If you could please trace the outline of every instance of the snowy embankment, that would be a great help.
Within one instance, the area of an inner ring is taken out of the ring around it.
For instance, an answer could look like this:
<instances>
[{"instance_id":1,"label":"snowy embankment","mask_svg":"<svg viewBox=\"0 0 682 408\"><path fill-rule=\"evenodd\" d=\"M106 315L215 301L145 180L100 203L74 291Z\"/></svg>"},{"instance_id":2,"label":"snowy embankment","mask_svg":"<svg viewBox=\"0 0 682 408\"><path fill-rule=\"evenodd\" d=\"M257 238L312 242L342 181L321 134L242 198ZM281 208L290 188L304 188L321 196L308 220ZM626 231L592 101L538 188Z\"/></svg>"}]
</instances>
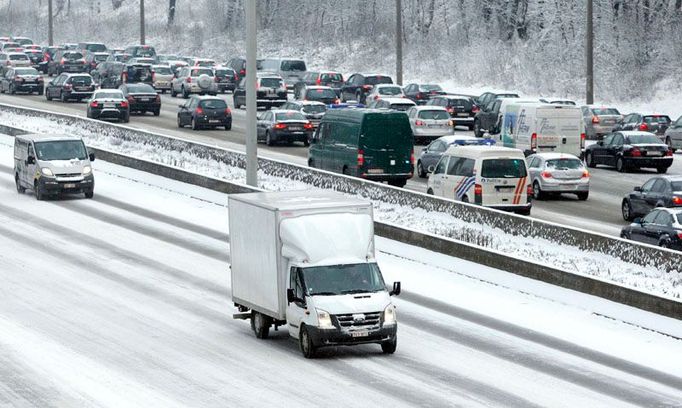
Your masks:
<instances>
[{"instance_id":1,"label":"snowy embankment","mask_svg":"<svg viewBox=\"0 0 682 408\"><path fill-rule=\"evenodd\" d=\"M451 215L373 199L376 219L403 227L461 240L515 257L570 272L608 281L653 294L679 300L682 296L682 275L679 270L666 273L653 262L645 267L600 252L590 251L536 237L511 234L483 223L468 222ZM63 132L80 135L88 145L177 167L204 175L241 183L246 179L244 169L221 160L214 154L198 150L182 151L171 141L165 141L162 145L153 139L128 138L124 140L112 132L95 132L87 126L88 122L80 118L72 123L61 119L55 120L45 117L35 116L31 118L4 110L0 123L13 127L35 132ZM316 188L315 186L285 177L277 177L267 173L262 168L259 172L259 186L266 190L287 190Z\"/></svg>"}]
</instances>

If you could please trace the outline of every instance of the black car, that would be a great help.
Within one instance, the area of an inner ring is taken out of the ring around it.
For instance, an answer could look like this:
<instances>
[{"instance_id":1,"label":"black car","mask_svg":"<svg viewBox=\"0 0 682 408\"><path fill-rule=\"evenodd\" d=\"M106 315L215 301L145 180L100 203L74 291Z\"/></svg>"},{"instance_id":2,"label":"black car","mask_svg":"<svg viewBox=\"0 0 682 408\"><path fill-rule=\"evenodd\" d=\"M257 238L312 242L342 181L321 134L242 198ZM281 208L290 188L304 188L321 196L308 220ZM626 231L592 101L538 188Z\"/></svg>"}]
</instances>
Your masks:
<instances>
[{"instance_id":1,"label":"black car","mask_svg":"<svg viewBox=\"0 0 682 408\"><path fill-rule=\"evenodd\" d=\"M621 207L623 217L626 221L630 221L639 216L643 216L653 209L659 207L682 207L682 176L658 176L650 179L640 187L635 187L633 192L628 193L623 199Z\"/></svg>"},{"instance_id":2,"label":"black car","mask_svg":"<svg viewBox=\"0 0 682 408\"><path fill-rule=\"evenodd\" d=\"M208 127L212 128L223 127L227 130L231 130L232 122L232 114L224 99L214 96L203 96L193 95L188 101L183 104L179 105L179 110L177 116L178 127L182 128L189 125L195 130Z\"/></svg>"},{"instance_id":3,"label":"black car","mask_svg":"<svg viewBox=\"0 0 682 408\"><path fill-rule=\"evenodd\" d=\"M482 137L486 131L492 134L496 134L500 132L499 126L500 110L503 99L508 98L518 98L519 96L513 93L497 94L485 93L475 100L475 104L481 109L475 114L474 118L473 129L476 137ZM490 98L491 94L495 98Z\"/></svg>"},{"instance_id":4,"label":"black car","mask_svg":"<svg viewBox=\"0 0 682 408\"><path fill-rule=\"evenodd\" d=\"M613 166L620 172L625 172L630 169L649 168L655 168L660 173L665 173L672 164L673 160L673 152L666 144L662 143L656 135L645 132L623 131L609 134L601 141L586 148L585 159L587 166L593 168L599 165Z\"/></svg>"},{"instance_id":5,"label":"black car","mask_svg":"<svg viewBox=\"0 0 682 408\"><path fill-rule=\"evenodd\" d=\"M101 88L112 89L118 88L121 84L122 74L126 64L120 62L106 61L99 64L96 70L92 72L92 76Z\"/></svg>"},{"instance_id":6,"label":"black car","mask_svg":"<svg viewBox=\"0 0 682 408\"><path fill-rule=\"evenodd\" d=\"M236 57L230 59L226 66L234 70L237 76L238 81L245 77L246 73L246 60L240 57Z\"/></svg>"},{"instance_id":7,"label":"black car","mask_svg":"<svg viewBox=\"0 0 682 408\"><path fill-rule=\"evenodd\" d=\"M63 103L71 100L80 101L91 97L95 89L95 83L92 77L88 74L77 74L63 73L48 83L45 89L45 94L48 101L54 98L60 99Z\"/></svg>"},{"instance_id":8,"label":"black car","mask_svg":"<svg viewBox=\"0 0 682 408\"><path fill-rule=\"evenodd\" d=\"M267 109L277 106L278 107L287 102L288 98L287 90L282 79L279 75L273 74L259 73L257 76L257 99L256 101L257 107L264 107ZM246 104L246 99L245 78L242 78L239 84L233 93L233 99L235 108L237 109Z\"/></svg>"},{"instance_id":9,"label":"black car","mask_svg":"<svg viewBox=\"0 0 682 408\"><path fill-rule=\"evenodd\" d=\"M229 91L233 92L235 89L238 81L238 77L234 70L230 68L218 67L214 69L216 81L218 86L218 91L222 93Z\"/></svg>"},{"instance_id":10,"label":"black car","mask_svg":"<svg viewBox=\"0 0 682 408\"><path fill-rule=\"evenodd\" d=\"M479 96L474 99L477 105L482 108L486 107L496 99L501 98L520 98L519 94L515 92L485 92Z\"/></svg>"},{"instance_id":11,"label":"black car","mask_svg":"<svg viewBox=\"0 0 682 408\"><path fill-rule=\"evenodd\" d=\"M327 86L332 88L339 97L341 93L341 88L344 83L342 73L331 71L307 71L301 78L300 80L293 85L294 98L300 99L304 89L308 86Z\"/></svg>"},{"instance_id":12,"label":"black car","mask_svg":"<svg viewBox=\"0 0 682 408\"><path fill-rule=\"evenodd\" d=\"M84 56L80 51L68 50L58 50L55 54L53 59L48 64L47 73L49 76L58 75L64 72L80 73L89 72L86 65Z\"/></svg>"},{"instance_id":13,"label":"black car","mask_svg":"<svg viewBox=\"0 0 682 408\"><path fill-rule=\"evenodd\" d=\"M100 63L102 63L108 59L109 54L105 52L87 52L85 59L86 63L88 72L94 71Z\"/></svg>"},{"instance_id":14,"label":"black car","mask_svg":"<svg viewBox=\"0 0 682 408\"><path fill-rule=\"evenodd\" d=\"M156 52L154 47L149 45L134 45L125 48L124 53L129 54L134 58L140 58L145 57L156 58Z\"/></svg>"},{"instance_id":15,"label":"black car","mask_svg":"<svg viewBox=\"0 0 682 408\"><path fill-rule=\"evenodd\" d=\"M658 208L653 210L643 217L634 219L633 223L622 228L621 233L621 237L627 239L671 249L682 250L682 209L676 209Z\"/></svg>"},{"instance_id":16,"label":"black car","mask_svg":"<svg viewBox=\"0 0 682 408\"><path fill-rule=\"evenodd\" d=\"M474 129L474 119L476 115L480 110L474 101L472 97L463 95L433 95L425 105L434 106L440 106L446 109L452 119L454 126L465 126L472 130Z\"/></svg>"},{"instance_id":17,"label":"black car","mask_svg":"<svg viewBox=\"0 0 682 408\"><path fill-rule=\"evenodd\" d=\"M307 119L313 124L313 128L317 128L327 111L327 105L316 101L302 101L296 100L294 101L290 101L284 104L280 109L287 110L293 110L301 112L304 116Z\"/></svg>"},{"instance_id":18,"label":"black car","mask_svg":"<svg viewBox=\"0 0 682 408\"><path fill-rule=\"evenodd\" d=\"M43 56L41 61L39 64L39 70L45 74L47 74L48 70L48 66L49 62L53 60L55 55L61 48L56 46L50 46L46 47L43 47L42 52Z\"/></svg>"},{"instance_id":19,"label":"black car","mask_svg":"<svg viewBox=\"0 0 682 408\"><path fill-rule=\"evenodd\" d=\"M304 92L301 96L301 99L307 101L314 101L321 102L327 105L332 104L336 104L340 102L335 91L331 87L323 86L310 86L306 87Z\"/></svg>"},{"instance_id":20,"label":"black car","mask_svg":"<svg viewBox=\"0 0 682 408\"><path fill-rule=\"evenodd\" d=\"M18 92L37 93L38 95L42 95L44 90L44 83L43 78L35 68L25 67L10 67L5 72L5 74L0 77L0 93L5 93L14 94Z\"/></svg>"},{"instance_id":21,"label":"black car","mask_svg":"<svg viewBox=\"0 0 682 408\"><path fill-rule=\"evenodd\" d=\"M437 95L443 95L447 93L437 84L421 84L413 83L405 86L404 91L405 97L412 100L419 105L423 105L427 103L431 98Z\"/></svg>"},{"instance_id":22,"label":"black car","mask_svg":"<svg viewBox=\"0 0 682 408\"><path fill-rule=\"evenodd\" d=\"M33 49L31 50L27 50L23 52L29 57L29 59L32 67L37 69L41 69L41 64L43 60L43 54L41 50Z\"/></svg>"},{"instance_id":23,"label":"black car","mask_svg":"<svg viewBox=\"0 0 682 408\"><path fill-rule=\"evenodd\" d=\"M80 42L79 44L78 42L78 47L82 52L86 53L90 52L91 53L103 53L107 52L107 48L105 44L101 43L89 42Z\"/></svg>"},{"instance_id":24,"label":"black car","mask_svg":"<svg viewBox=\"0 0 682 408\"><path fill-rule=\"evenodd\" d=\"M125 123L129 122L129 113L130 115L129 103L120 90L108 89L100 89L95 92L89 102L87 110L87 117L95 119L117 119Z\"/></svg>"},{"instance_id":25,"label":"black car","mask_svg":"<svg viewBox=\"0 0 682 408\"><path fill-rule=\"evenodd\" d=\"M136 112L144 115L147 112L152 112L156 116L160 116L161 104L161 99L154 88L150 85L145 83L129 83L125 84L122 84L119 88L128 102L131 113Z\"/></svg>"},{"instance_id":26,"label":"black car","mask_svg":"<svg viewBox=\"0 0 682 408\"><path fill-rule=\"evenodd\" d=\"M391 77L386 75L368 74L357 73L350 76L341 88L341 100L345 102L350 100L354 100L362 104L366 104L366 95L373 89L374 85L381 84L393 84Z\"/></svg>"},{"instance_id":27,"label":"black car","mask_svg":"<svg viewBox=\"0 0 682 408\"><path fill-rule=\"evenodd\" d=\"M151 64L141 63L128 63L122 73L121 79L121 83L146 83L153 87L154 78L153 73L153 69Z\"/></svg>"},{"instance_id":28,"label":"black car","mask_svg":"<svg viewBox=\"0 0 682 408\"><path fill-rule=\"evenodd\" d=\"M646 131L657 135L662 141L665 132L672 122L669 116L656 114L650 115L645 115L637 113L632 113L624 116L623 119L616 124L613 129L613 132L625 130Z\"/></svg>"},{"instance_id":29,"label":"black car","mask_svg":"<svg viewBox=\"0 0 682 408\"><path fill-rule=\"evenodd\" d=\"M257 141L263 141L269 146L282 141L289 143L299 141L308 147L313 130L313 126L299 111L275 110L259 113L257 124Z\"/></svg>"}]
</instances>

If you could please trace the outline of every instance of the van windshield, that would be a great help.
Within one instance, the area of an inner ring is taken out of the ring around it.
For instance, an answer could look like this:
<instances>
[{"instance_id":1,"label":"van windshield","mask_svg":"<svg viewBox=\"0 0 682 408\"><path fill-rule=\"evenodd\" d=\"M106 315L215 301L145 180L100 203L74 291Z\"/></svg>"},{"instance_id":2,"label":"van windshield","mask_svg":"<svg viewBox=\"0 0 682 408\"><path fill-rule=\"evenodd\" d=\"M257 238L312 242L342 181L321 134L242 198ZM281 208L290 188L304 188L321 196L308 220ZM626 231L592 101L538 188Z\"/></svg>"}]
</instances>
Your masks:
<instances>
[{"instance_id":1,"label":"van windshield","mask_svg":"<svg viewBox=\"0 0 682 408\"><path fill-rule=\"evenodd\" d=\"M487 159L482 161L481 177L486 178L517 178L526 177L527 173L526 172L525 161L522 159Z\"/></svg>"},{"instance_id":2,"label":"van windshield","mask_svg":"<svg viewBox=\"0 0 682 408\"><path fill-rule=\"evenodd\" d=\"M377 292L386 290L384 282L377 264L373 263L362 263L360 264L337 265L303 268L301 269L303 280L307 295L311 296L318 295L337 295L357 293Z\"/></svg>"},{"instance_id":3,"label":"van windshield","mask_svg":"<svg viewBox=\"0 0 682 408\"><path fill-rule=\"evenodd\" d=\"M43 161L60 160L70 160L74 159L83 160L87 159L87 152L82 141L78 140L62 140L56 141L35 142L36 154L38 159Z\"/></svg>"}]
</instances>

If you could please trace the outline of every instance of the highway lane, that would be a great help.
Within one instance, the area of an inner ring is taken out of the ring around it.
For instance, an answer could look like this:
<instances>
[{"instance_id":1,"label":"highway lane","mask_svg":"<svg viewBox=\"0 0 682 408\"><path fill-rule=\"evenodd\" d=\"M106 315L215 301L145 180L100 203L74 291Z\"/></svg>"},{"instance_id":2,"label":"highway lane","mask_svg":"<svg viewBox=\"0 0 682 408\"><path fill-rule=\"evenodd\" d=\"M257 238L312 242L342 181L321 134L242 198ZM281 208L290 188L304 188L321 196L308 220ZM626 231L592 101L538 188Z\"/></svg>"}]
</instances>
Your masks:
<instances>
[{"instance_id":1,"label":"highway lane","mask_svg":"<svg viewBox=\"0 0 682 408\"><path fill-rule=\"evenodd\" d=\"M610 168L591 169L591 186L590 197L586 202L582 202L572 195L564 195L534 202L532 217L544 220L617 236L622 226L627 224L620 215L620 204L623 196L635 186L641 185L657 172L650 170L621 174ZM244 151L244 141L245 109L233 109L233 127L231 131L217 130L209 130L193 131L189 128L179 129L176 122L178 105L185 101L181 98L174 98L167 94L161 94L162 108L160 117L155 117L150 114L143 116L132 116L129 126L141 129L165 134L241 151ZM70 114L85 116L86 107L84 103L62 103L58 101L47 102L45 97L22 95L11 96L5 94L0 96L0 102ZM259 143L259 155L302 165L307 165L307 149L300 144L291 146L283 145L270 147ZM426 179L421 179L416 176L405 187L413 191L426 192ZM669 174L682 174L682 153L677 153L673 166L669 169ZM233 107L231 94L221 95ZM473 132L457 130L458 133L470 135ZM423 146L415 146L416 155Z\"/></svg>"}]
</instances>

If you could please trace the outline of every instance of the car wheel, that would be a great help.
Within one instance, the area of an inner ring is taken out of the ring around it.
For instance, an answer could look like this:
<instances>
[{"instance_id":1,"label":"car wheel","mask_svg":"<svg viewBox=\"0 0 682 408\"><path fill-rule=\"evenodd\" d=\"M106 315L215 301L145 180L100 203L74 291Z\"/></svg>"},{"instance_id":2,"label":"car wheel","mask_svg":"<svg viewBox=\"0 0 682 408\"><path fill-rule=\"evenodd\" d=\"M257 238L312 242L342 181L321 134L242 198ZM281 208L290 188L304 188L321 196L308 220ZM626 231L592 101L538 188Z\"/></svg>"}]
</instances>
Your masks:
<instances>
[{"instance_id":1,"label":"car wheel","mask_svg":"<svg viewBox=\"0 0 682 408\"><path fill-rule=\"evenodd\" d=\"M178 114L177 119L177 124L178 128L184 128L184 124L183 126L180 116Z\"/></svg>"},{"instance_id":2,"label":"car wheel","mask_svg":"<svg viewBox=\"0 0 682 408\"><path fill-rule=\"evenodd\" d=\"M418 177L422 178L426 178L427 176L427 174L423 167L422 162L420 161L418 161L417 168Z\"/></svg>"},{"instance_id":3,"label":"car wheel","mask_svg":"<svg viewBox=\"0 0 682 408\"><path fill-rule=\"evenodd\" d=\"M60 98L61 102L67 103L68 99L63 91L61 91L60 94Z\"/></svg>"},{"instance_id":4,"label":"car wheel","mask_svg":"<svg viewBox=\"0 0 682 408\"><path fill-rule=\"evenodd\" d=\"M235 109L239 109L240 107L239 103L238 105L238 100L236 96L233 96L233 104Z\"/></svg>"},{"instance_id":5,"label":"car wheel","mask_svg":"<svg viewBox=\"0 0 682 408\"><path fill-rule=\"evenodd\" d=\"M94 196L94 190L87 190L89 191L85 191L84 194L85 198L90 199L92 199Z\"/></svg>"},{"instance_id":6,"label":"car wheel","mask_svg":"<svg viewBox=\"0 0 682 408\"><path fill-rule=\"evenodd\" d=\"M177 93L174 88L175 87L171 87L171 92L170 90L171 96L172 97L177 97Z\"/></svg>"},{"instance_id":7,"label":"car wheel","mask_svg":"<svg viewBox=\"0 0 682 408\"><path fill-rule=\"evenodd\" d=\"M315 357L316 353L316 348L313 343L308 331L307 326L303 325L300 331L299 336L299 343L300 349L304 357L310 359Z\"/></svg>"},{"instance_id":8,"label":"car wheel","mask_svg":"<svg viewBox=\"0 0 682 408\"><path fill-rule=\"evenodd\" d=\"M189 97L189 93L186 89L186 88L183 87L182 90L182 94L184 99L188 99Z\"/></svg>"},{"instance_id":9,"label":"car wheel","mask_svg":"<svg viewBox=\"0 0 682 408\"><path fill-rule=\"evenodd\" d=\"M589 196L589 192L578 192L577 195L578 199L582 201L583 201L587 200Z\"/></svg>"},{"instance_id":10,"label":"car wheel","mask_svg":"<svg viewBox=\"0 0 682 408\"><path fill-rule=\"evenodd\" d=\"M154 116L160 116L160 107L159 109L155 109L153 112Z\"/></svg>"},{"instance_id":11,"label":"car wheel","mask_svg":"<svg viewBox=\"0 0 682 408\"><path fill-rule=\"evenodd\" d=\"M616 170L619 172L623 173L627 170L624 162L622 158L623 157L618 157L616 163Z\"/></svg>"},{"instance_id":12,"label":"car wheel","mask_svg":"<svg viewBox=\"0 0 682 408\"><path fill-rule=\"evenodd\" d=\"M668 167L659 167L658 166L657 171L659 174L663 174L667 173Z\"/></svg>"},{"instance_id":13,"label":"car wheel","mask_svg":"<svg viewBox=\"0 0 682 408\"><path fill-rule=\"evenodd\" d=\"M627 200L623 200L621 207L622 212L622 216L625 221L631 221L634 219L630 202Z\"/></svg>"},{"instance_id":14,"label":"car wheel","mask_svg":"<svg viewBox=\"0 0 682 408\"><path fill-rule=\"evenodd\" d=\"M193 118L192 117L191 126L192 130L199 130L200 128L198 124L197 124L195 119Z\"/></svg>"},{"instance_id":15,"label":"car wheel","mask_svg":"<svg viewBox=\"0 0 682 408\"><path fill-rule=\"evenodd\" d=\"M268 130L265 135L266 139L266 143L268 146L272 146L274 145L274 141L272 139L270 131Z\"/></svg>"},{"instance_id":16,"label":"car wheel","mask_svg":"<svg viewBox=\"0 0 682 408\"><path fill-rule=\"evenodd\" d=\"M16 174L15 177L15 181L17 192L21 194L25 193L25 191L26 189L22 186L21 185L18 174Z\"/></svg>"},{"instance_id":17,"label":"car wheel","mask_svg":"<svg viewBox=\"0 0 682 408\"><path fill-rule=\"evenodd\" d=\"M52 100L52 96L50 95L49 90L46 90L45 93L46 99L47 101L51 101Z\"/></svg>"},{"instance_id":18,"label":"car wheel","mask_svg":"<svg viewBox=\"0 0 682 408\"><path fill-rule=\"evenodd\" d=\"M539 184L536 180L533 184L533 195L535 199L540 200L544 199L545 198L545 194L544 193L541 189Z\"/></svg>"},{"instance_id":19,"label":"car wheel","mask_svg":"<svg viewBox=\"0 0 682 408\"><path fill-rule=\"evenodd\" d=\"M129 120L130 115L131 114L127 113L123 116L122 122L123 120L123 123L129 123L130 118Z\"/></svg>"},{"instance_id":20,"label":"car wheel","mask_svg":"<svg viewBox=\"0 0 682 408\"><path fill-rule=\"evenodd\" d=\"M40 96L42 96L44 94L44 90L42 89L41 89L37 91L37 95Z\"/></svg>"},{"instance_id":21,"label":"car wheel","mask_svg":"<svg viewBox=\"0 0 682 408\"><path fill-rule=\"evenodd\" d=\"M9 94L11 95L15 95L16 93L15 87L14 86L10 84L9 89Z\"/></svg>"},{"instance_id":22,"label":"car wheel","mask_svg":"<svg viewBox=\"0 0 682 408\"><path fill-rule=\"evenodd\" d=\"M394 354L397 348L397 336L392 339L393 340L382 342L381 344L381 348L383 353L386 354Z\"/></svg>"},{"instance_id":23,"label":"car wheel","mask_svg":"<svg viewBox=\"0 0 682 408\"><path fill-rule=\"evenodd\" d=\"M585 158L586 164L589 168L595 168L596 166L593 156L591 152L588 152L586 155L586 160Z\"/></svg>"},{"instance_id":24,"label":"car wheel","mask_svg":"<svg viewBox=\"0 0 682 408\"><path fill-rule=\"evenodd\" d=\"M665 239L665 238L659 241L659 247L664 248L670 248L670 243L669 239Z\"/></svg>"},{"instance_id":25,"label":"car wheel","mask_svg":"<svg viewBox=\"0 0 682 408\"><path fill-rule=\"evenodd\" d=\"M434 195L434 193L432 189L430 188L428 189L427 190L427 195Z\"/></svg>"},{"instance_id":26,"label":"car wheel","mask_svg":"<svg viewBox=\"0 0 682 408\"><path fill-rule=\"evenodd\" d=\"M230 131L232 128L232 124L230 121L230 124L224 126L224 127L226 131Z\"/></svg>"},{"instance_id":27,"label":"car wheel","mask_svg":"<svg viewBox=\"0 0 682 408\"><path fill-rule=\"evenodd\" d=\"M309 147L310 143L311 142L307 139L306 138L303 142L304 147Z\"/></svg>"},{"instance_id":28,"label":"car wheel","mask_svg":"<svg viewBox=\"0 0 682 408\"><path fill-rule=\"evenodd\" d=\"M314 160L310 159L308 162L308 166L311 168L315 168L315 164Z\"/></svg>"}]
</instances>

